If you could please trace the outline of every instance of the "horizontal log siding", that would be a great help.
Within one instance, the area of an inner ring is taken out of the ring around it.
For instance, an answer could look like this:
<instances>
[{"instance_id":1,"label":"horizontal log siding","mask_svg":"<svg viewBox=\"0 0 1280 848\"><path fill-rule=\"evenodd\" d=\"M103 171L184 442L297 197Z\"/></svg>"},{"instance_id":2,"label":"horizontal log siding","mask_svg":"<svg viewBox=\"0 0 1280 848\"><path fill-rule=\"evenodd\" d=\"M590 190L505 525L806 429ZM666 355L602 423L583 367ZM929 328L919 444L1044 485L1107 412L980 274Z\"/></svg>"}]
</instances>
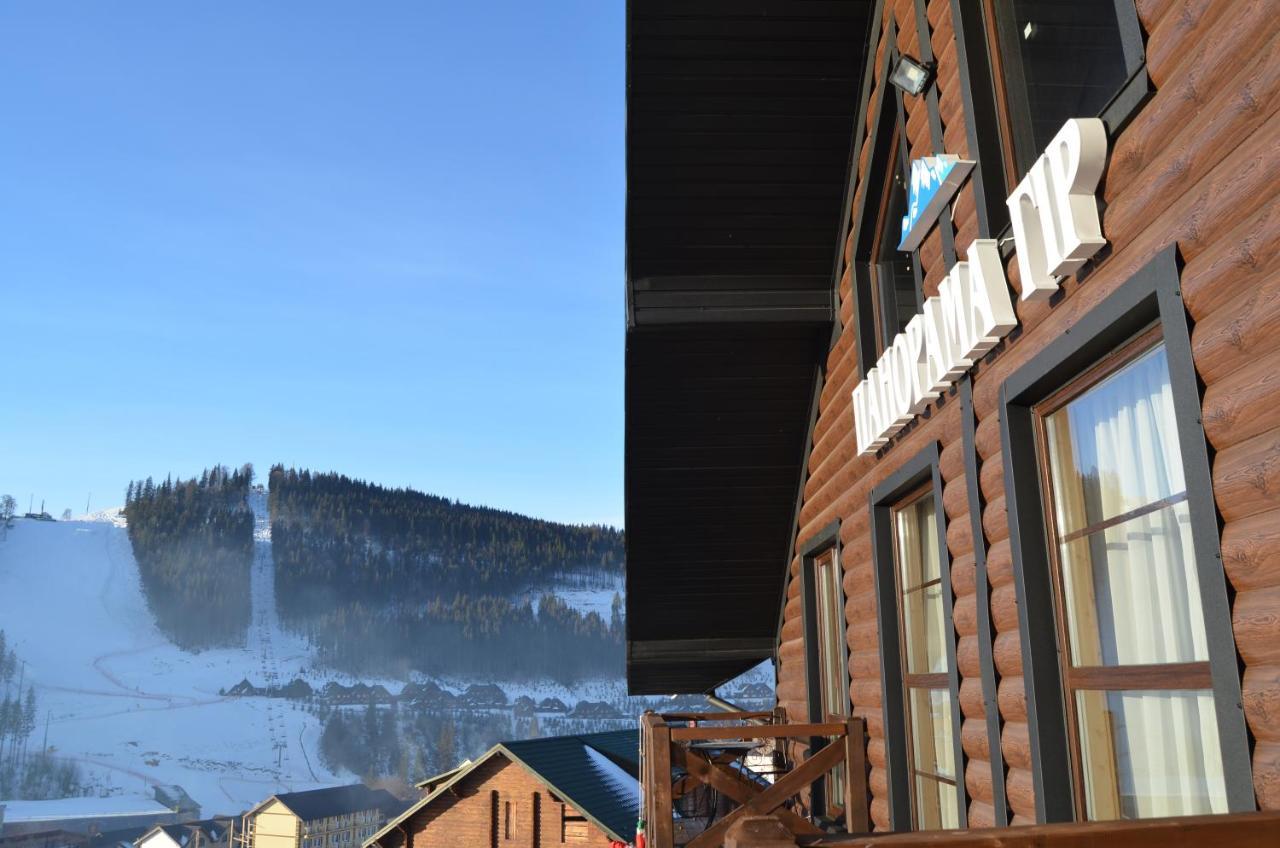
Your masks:
<instances>
[{"instance_id":1,"label":"horizontal log siding","mask_svg":"<svg viewBox=\"0 0 1280 848\"><path fill-rule=\"evenodd\" d=\"M1280 17L1265 0L1137 0L1155 93L1115 142L1099 194L1106 200L1102 223L1112 250L1082 282L1069 278L1053 303L1015 303L1021 329L973 369L979 484L985 503L983 514L1007 796L1016 824L1034 823L1035 805L1013 565L1009 540L997 404L1000 383L1168 245L1176 242L1184 259L1182 293L1193 325L1193 354L1202 381L1204 425L1213 455L1214 492L1223 521L1222 548L1225 571L1234 593L1233 626L1242 663L1245 714L1253 737L1254 784L1261 807L1280 810L1280 555L1280 359L1280 214L1275 199L1280 180L1280 62ZM850 270L840 278L841 336L830 352L796 538L801 544L833 519L841 521L852 703L868 724L873 823L881 831L889 826L880 666L867 502L871 489L931 440L941 444L963 722L960 732L967 759L965 778L972 827L992 822L990 761L979 678L973 547L963 476L958 398L944 398L896 439L880 459L856 457L850 395L858 380ZM968 153L949 0L929 0L927 12L938 69L939 106L947 153ZM807 719L798 579L791 581L784 614L778 696L793 721ZM886 0L881 35L893 15L902 51L919 54L912 0ZM978 233L972 185L967 182L952 207L959 255ZM906 98L907 134L912 156L925 155L931 148L924 98ZM944 273L937 227L920 248L926 294L934 294ZM872 128L868 125L857 167L854 206L868 189L863 183ZM871 98L879 87L884 38L879 39ZM1012 289L1021 290L1015 256L1006 268Z\"/></svg>"}]
</instances>

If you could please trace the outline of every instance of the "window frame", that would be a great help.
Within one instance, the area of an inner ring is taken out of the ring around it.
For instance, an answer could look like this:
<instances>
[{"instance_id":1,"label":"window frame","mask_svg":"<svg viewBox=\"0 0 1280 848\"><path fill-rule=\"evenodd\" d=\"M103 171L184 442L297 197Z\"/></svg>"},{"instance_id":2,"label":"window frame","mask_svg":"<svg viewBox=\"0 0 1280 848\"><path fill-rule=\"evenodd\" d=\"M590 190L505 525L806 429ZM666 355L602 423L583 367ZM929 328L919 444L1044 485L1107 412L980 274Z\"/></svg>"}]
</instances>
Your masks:
<instances>
[{"instance_id":1,"label":"window frame","mask_svg":"<svg viewBox=\"0 0 1280 848\"><path fill-rule=\"evenodd\" d=\"M969 799L965 779L967 758L963 749L956 634L954 624L954 595L950 571L951 559L946 539L947 519L943 502L943 481L939 466L941 449L935 440L874 487L868 498L871 518L873 572L881 646L880 653L885 750L891 830L915 831L915 806L914 771L908 743L909 721L897 572L895 510L906 504L908 497L930 488L934 499L947 652L947 688L950 701L959 829L967 828Z\"/></svg>"},{"instance_id":2,"label":"window frame","mask_svg":"<svg viewBox=\"0 0 1280 848\"><path fill-rule=\"evenodd\" d=\"M807 540L801 548L801 607L805 654L806 700L809 722L814 723L826 723L826 716L822 701L824 687L822 677L821 649L822 639L818 631L819 623L816 570L819 562L829 554L833 559L833 565L843 574L839 534L840 522L836 519ZM847 616L843 611L846 603L841 579L838 583L842 624L842 654L838 668L843 668L844 716L851 716L853 707L850 691L851 681L848 667ZM827 804L825 780L813 784L811 803L813 815L820 816L840 812L838 803ZM810 741L810 748L816 750L826 745L826 738L815 738Z\"/></svg>"},{"instance_id":3,"label":"window frame","mask_svg":"<svg viewBox=\"0 0 1280 848\"><path fill-rule=\"evenodd\" d=\"M1003 154L1002 162L1009 185L1016 186L1042 153L1036 146L1031 126L1030 107L1025 102L1026 81L1021 59L1009 45L1016 45L1018 35L1011 27L1009 0L981 0ZM1114 139L1154 92L1146 67L1144 37L1134 0L1114 0L1121 44L1127 77L1098 114L1073 117L1100 117L1106 125L1109 139Z\"/></svg>"},{"instance_id":4,"label":"window frame","mask_svg":"<svg viewBox=\"0 0 1280 848\"><path fill-rule=\"evenodd\" d=\"M877 264L876 248L880 245L884 211L887 207L885 187L889 186L895 164L902 173L909 191L909 153L906 149L904 111L901 94L889 81L889 76L900 54L896 47L897 27L890 19L883 37L887 44L880 67L875 98L867 107L872 123L867 138L870 145L867 163L860 180L862 188L853 220L854 241L850 263L857 348L857 366L861 379L873 367L892 338L884 339L877 293ZM917 302L923 303L923 281L918 250L910 252L912 270L915 277Z\"/></svg>"},{"instance_id":5,"label":"window frame","mask_svg":"<svg viewBox=\"0 0 1280 848\"><path fill-rule=\"evenodd\" d=\"M910 672L905 652L900 650L899 656L904 694L904 733L908 749L907 768L912 810L912 825L918 820L918 795L915 778L921 777L956 790L963 779L962 773L950 778L917 768L913 756L916 736L912 714L910 694L914 690L927 692L942 691L950 695L950 672ZM899 542L898 524L903 512L927 498L934 496L932 481L928 480L890 506L894 531L893 550L895 593L899 634L906 634L908 625L905 598L908 593L923 590L936 582L931 580L909 587L902 585L902 551ZM944 579L940 563L937 584L940 588ZM959 736L959 728L955 726L953 715L952 736ZM933 506L936 518L939 512L939 504L935 498ZM952 629L950 641L955 642L953 623L948 621Z\"/></svg>"},{"instance_id":6,"label":"window frame","mask_svg":"<svg viewBox=\"0 0 1280 848\"><path fill-rule=\"evenodd\" d=\"M1113 292L1009 376L1001 386L999 404L1006 500L1017 597L1037 819L1041 823L1076 821L1078 791L1072 770L1059 767L1075 756L1070 745L1057 628L1031 628L1028 623L1056 615L1045 484L1036 442L1035 407L1090 371L1154 323L1152 334L1164 343L1170 374L1177 430L1191 520L1192 543L1208 645L1211 687L1213 691L1229 813L1255 810L1249 744L1241 699L1240 676L1231 619L1227 579L1221 563L1219 520L1213 494L1208 448L1200 421L1201 395L1193 361L1187 315L1181 299L1179 264L1175 245L1161 251Z\"/></svg>"}]
</instances>

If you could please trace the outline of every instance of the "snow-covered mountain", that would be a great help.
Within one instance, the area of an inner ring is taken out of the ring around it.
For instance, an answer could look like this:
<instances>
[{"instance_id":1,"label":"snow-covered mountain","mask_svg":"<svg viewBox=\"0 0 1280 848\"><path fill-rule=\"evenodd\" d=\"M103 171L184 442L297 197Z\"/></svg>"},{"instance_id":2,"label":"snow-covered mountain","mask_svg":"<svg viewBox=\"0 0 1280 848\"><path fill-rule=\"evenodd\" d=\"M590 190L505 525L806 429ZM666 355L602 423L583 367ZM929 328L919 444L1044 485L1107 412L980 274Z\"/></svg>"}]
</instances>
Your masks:
<instances>
[{"instance_id":1,"label":"snow-covered mountain","mask_svg":"<svg viewBox=\"0 0 1280 848\"><path fill-rule=\"evenodd\" d=\"M66 523L18 520L0 543L0 626L25 665L24 678L35 685L42 714L48 710L49 743L58 755L74 759L96 784L132 793L144 792L151 783L175 783L184 787L209 813L236 813L279 789L304 789L351 780L327 772L316 753L320 722L284 698L223 698L217 692L246 676L260 682L286 682L310 661L306 645L280 628L275 618L269 535L259 531L253 573L252 624L245 648L188 653L174 646L157 630L145 603L126 530L114 509ZM265 532L264 503L254 503ZM38 717L42 736L45 715Z\"/></svg>"},{"instance_id":2,"label":"snow-covered mountain","mask_svg":"<svg viewBox=\"0 0 1280 848\"><path fill-rule=\"evenodd\" d=\"M245 646L192 652L177 647L157 628L145 600L123 515L114 508L60 523L19 519L0 541L0 627L24 664L23 681L35 685L40 712L35 740L41 740L47 711L49 744L55 755L76 761L94 790L144 795L152 784L179 784L202 806L204 814L236 814L275 792L352 782L354 775L329 771L320 760L320 704L278 697L220 695L244 679L254 688L281 687L300 676L318 692L329 682L379 684L398 694L405 681L350 677L319 668L306 641L281 627L277 614L270 528L265 494L255 489L248 497L255 516L250 623ZM652 699L628 699L621 675L583 680L569 687L546 680L507 681L449 676L432 681L458 696L475 683L497 683L511 706L488 711L488 718L459 696L459 714L436 714L485 728L467 738L477 750L466 749L460 723L456 757L472 756L499 738L517 738L530 727L513 709L521 699L561 701L572 714L542 716L543 734L629 725L641 710L665 705ZM597 611L605 618L622 581L558 574L548 587L577 609ZM770 697L772 672L767 663L724 692L731 697Z\"/></svg>"}]
</instances>

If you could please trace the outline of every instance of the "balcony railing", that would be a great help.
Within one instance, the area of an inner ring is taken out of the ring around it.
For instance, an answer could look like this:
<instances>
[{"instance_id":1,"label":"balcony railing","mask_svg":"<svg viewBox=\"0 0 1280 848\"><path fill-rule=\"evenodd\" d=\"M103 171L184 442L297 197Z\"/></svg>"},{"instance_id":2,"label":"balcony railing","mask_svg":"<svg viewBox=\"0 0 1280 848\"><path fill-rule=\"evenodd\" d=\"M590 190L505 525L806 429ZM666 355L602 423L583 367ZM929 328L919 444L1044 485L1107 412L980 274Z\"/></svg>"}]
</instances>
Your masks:
<instances>
[{"instance_id":1,"label":"balcony railing","mask_svg":"<svg viewBox=\"0 0 1280 848\"><path fill-rule=\"evenodd\" d=\"M869 831L865 726L861 718L806 724L785 724L776 713L746 712L685 713L647 713L641 719L643 807L648 845L654 848L717 848L732 824L745 816L773 815L796 837L819 837L833 830L863 835ZM701 793L718 799L698 817L677 814L684 802ZM833 788L839 792L839 798L827 798Z\"/></svg>"},{"instance_id":2,"label":"balcony railing","mask_svg":"<svg viewBox=\"0 0 1280 848\"><path fill-rule=\"evenodd\" d=\"M797 845L837 848L1093 848L1112 845L1128 848L1203 848L1207 846L1230 846L1234 848L1274 848L1280 844L1280 811L1151 819L1066 823L983 829L893 833L855 836L828 835L797 838Z\"/></svg>"}]
</instances>

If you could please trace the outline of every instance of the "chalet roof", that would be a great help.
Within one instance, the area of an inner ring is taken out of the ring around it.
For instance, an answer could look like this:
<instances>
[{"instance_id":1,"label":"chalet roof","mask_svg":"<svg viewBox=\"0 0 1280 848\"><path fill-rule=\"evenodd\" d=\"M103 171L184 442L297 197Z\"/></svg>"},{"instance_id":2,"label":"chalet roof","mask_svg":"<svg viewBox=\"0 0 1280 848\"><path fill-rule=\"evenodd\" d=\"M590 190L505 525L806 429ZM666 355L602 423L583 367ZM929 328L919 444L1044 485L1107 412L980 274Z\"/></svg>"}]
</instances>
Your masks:
<instances>
[{"instance_id":1,"label":"chalet roof","mask_svg":"<svg viewBox=\"0 0 1280 848\"><path fill-rule=\"evenodd\" d=\"M435 785L430 793L389 822L364 844L369 847L427 806L494 756L502 756L526 769L557 795L612 838L628 842L632 838L639 813L638 782L638 733L635 729L599 733L549 737L499 743L479 758L460 767L445 780Z\"/></svg>"},{"instance_id":2,"label":"chalet roof","mask_svg":"<svg viewBox=\"0 0 1280 848\"><path fill-rule=\"evenodd\" d=\"M378 809L389 814L404 808L404 803L385 790L371 788L363 784L349 785L273 795L254 810L273 799L280 801L301 820L308 821L373 809Z\"/></svg>"},{"instance_id":3,"label":"chalet roof","mask_svg":"<svg viewBox=\"0 0 1280 848\"><path fill-rule=\"evenodd\" d=\"M873 0L757 0L748 4L709 0L629 0L627 54L627 299L625 464L627 593L627 676L632 694L703 693L772 655L802 475L810 412L836 320L835 285L848 170L867 54Z\"/></svg>"}]
</instances>

